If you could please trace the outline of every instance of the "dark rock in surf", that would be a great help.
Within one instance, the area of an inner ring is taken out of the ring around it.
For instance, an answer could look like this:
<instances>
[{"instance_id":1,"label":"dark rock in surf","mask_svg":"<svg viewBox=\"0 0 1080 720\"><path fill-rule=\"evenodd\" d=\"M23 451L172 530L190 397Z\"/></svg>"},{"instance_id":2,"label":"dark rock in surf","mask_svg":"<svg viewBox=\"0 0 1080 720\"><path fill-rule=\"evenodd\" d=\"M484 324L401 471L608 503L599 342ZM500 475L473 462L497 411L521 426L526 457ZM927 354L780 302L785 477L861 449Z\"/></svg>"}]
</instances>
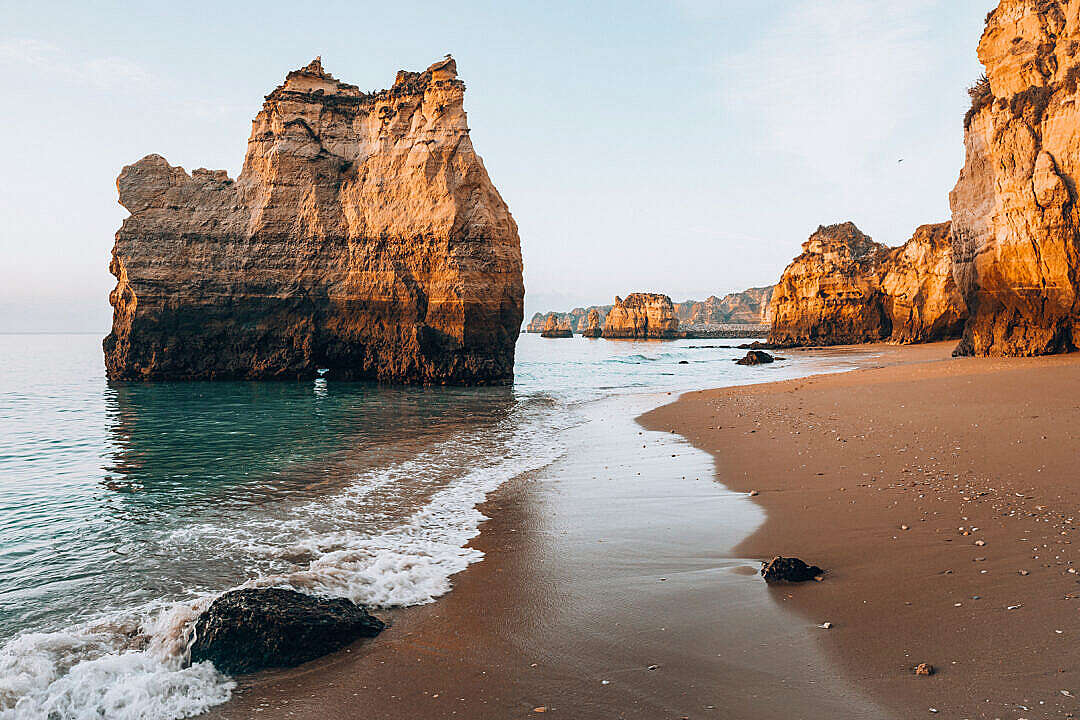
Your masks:
<instances>
[{"instance_id":1,"label":"dark rock in surf","mask_svg":"<svg viewBox=\"0 0 1080 720\"><path fill-rule=\"evenodd\" d=\"M268 668L292 667L342 648L363 637L373 637L385 628L385 624L358 605L346 599L319 598L280 588L235 590L220 596L196 621L194 642L191 648L191 662L211 661L219 671L229 674L249 673Z\"/></svg>"},{"instance_id":2,"label":"dark rock in surf","mask_svg":"<svg viewBox=\"0 0 1080 720\"><path fill-rule=\"evenodd\" d=\"M767 583L771 584L781 582L803 582L816 579L824 574L824 570L817 566L811 566L797 558L788 558L777 556L770 561L762 563L761 575Z\"/></svg>"},{"instance_id":3,"label":"dark rock in surf","mask_svg":"<svg viewBox=\"0 0 1080 720\"><path fill-rule=\"evenodd\" d=\"M754 365L765 364L774 362L774 357L765 352L757 350L751 350L742 358L735 361L738 365Z\"/></svg>"}]
</instances>

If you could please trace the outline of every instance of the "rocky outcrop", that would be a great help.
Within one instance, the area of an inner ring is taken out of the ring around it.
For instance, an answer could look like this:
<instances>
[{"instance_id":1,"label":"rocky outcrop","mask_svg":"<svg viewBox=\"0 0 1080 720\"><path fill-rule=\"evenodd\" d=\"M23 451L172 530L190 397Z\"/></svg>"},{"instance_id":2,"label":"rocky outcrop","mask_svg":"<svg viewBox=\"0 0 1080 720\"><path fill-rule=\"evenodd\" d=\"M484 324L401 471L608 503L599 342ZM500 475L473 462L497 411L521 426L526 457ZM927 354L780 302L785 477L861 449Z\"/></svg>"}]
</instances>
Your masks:
<instances>
[{"instance_id":1,"label":"rocky outcrop","mask_svg":"<svg viewBox=\"0 0 1080 720\"><path fill-rule=\"evenodd\" d=\"M546 319L547 316L543 313L535 313L526 327L526 332L531 333L542 333Z\"/></svg>"},{"instance_id":2,"label":"rocky outcrop","mask_svg":"<svg viewBox=\"0 0 1080 720\"><path fill-rule=\"evenodd\" d=\"M367 94L326 74L318 58L269 94L255 119L242 172L234 182L224 171L195 170L191 175L154 154L124 168L117 181L120 203L132 213L117 233L110 268L118 282L109 299L114 309L112 333L103 342L110 379L310 378L323 368L333 377L424 383L497 384L512 382L515 343L522 319L522 262L516 224L472 146L463 105L464 88L449 57L420 73L401 71L391 89Z\"/></svg>"},{"instance_id":3,"label":"rocky outcrop","mask_svg":"<svg viewBox=\"0 0 1080 720\"><path fill-rule=\"evenodd\" d=\"M736 364L748 366L773 363L775 359L772 355L761 350L751 350L742 358L735 360Z\"/></svg>"},{"instance_id":4,"label":"rocky outcrop","mask_svg":"<svg viewBox=\"0 0 1080 720\"><path fill-rule=\"evenodd\" d=\"M572 330L582 334L588 327L588 315L595 310L599 314L601 326L612 305L602 306L577 307L568 312L562 312L536 313L526 328L526 332L542 333L549 316L554 315L560 320L566 320Z\"/></svg>"},{"instance_id":5,"label":"rocky outcrop","mask_svg":"<svg viewBox=\"0 0 1080 720\"><path fill-rule=\"evenodd\" d=\"M966 161L951 196L954 274L970 312L957 353L983 355L1033 355L1075 350L1080 344L1080 212L1077 208L1076 182L1080 175L1080 53L1080 4L1063 0L1003 0L989 15L977 52L987 76L972 88L972 106L965 120Z\"/></svg>"},{"instance_id":6,"label":"rocky outcrop","mask_svg":"<svg viewBox=\"0 0 1080 720\"><path fill-rule=\"evenodd\" d=\"M603 329L603 338L665 339L675 337L678 331L679 321L675 315L672 301L669 296L652 293L632 293L624 300L616 296L615 302L605 321Z\"/></svg>"},{"instance_id":7,"label":"rocky outcrop","mask_svg":"<svg viewBox=\"0 0 1080 720\"><path fill-rule=\"evenodd\" d=\"M767 309L775 287L771 286L751 288L738 293L731 293L721 298L712 295L704 301L688 300L675 306L675 310L681 326L699 326L704 327L723 324L756 324L767 323Z\"/></svg>"},{"instance_id":8,"label":"rocky outcrop","mask_svg":"<svg viewBox=\"0 0 1080 720\"><path fill-rule=\"evenodd\" d=\"M949 224L921 226L904 246L893 249L873 241L851 222L820 228L801 246L803 251L784 271L769 306L772 324L769 340L773 346L850 344L885 340L904 343L924 342L958 336L966 311L951 273Z\"/></svg>"},{"instance_id":9,"label":"rocky outcrop","mask_svg":"<svg viewBox=\"0 0 1080 720\"><path fill-rule=\"evenodd\" d=\"M561 316L557 313L549 313L546 318L544 327L540 337L549 338L568 338L573 336L573 332L571 327L569 318L565 316Z\"/></svg>"},{"instance_id":10,"label":"rocky outcrop","mask_svg":"<svg viewBox=\"0 0 1080 720\"><path fill-rule=\"evenodd\" d=\"M228 592L219 597L196 620L194 641L190 649L192 663L211 661L219 671L229 674L248 673L268 668L292 667L342 648L363 637L374 637L386 627L384 623L347 599L318 598L286 589L242 589Z\"/></svg>"},{"instance_id":11,"label":"rocky outcrop","mask_svg":"<svg viewBox=\"0 0 1080 720\"><path fill-rule=\"evenodd\" d=\"M590 338L597 338L602 337L603 328L602 321L599 311L594 308L590 310L586 319L585 326L580 332L583 337Z\"/></svg>"}]
</instances>

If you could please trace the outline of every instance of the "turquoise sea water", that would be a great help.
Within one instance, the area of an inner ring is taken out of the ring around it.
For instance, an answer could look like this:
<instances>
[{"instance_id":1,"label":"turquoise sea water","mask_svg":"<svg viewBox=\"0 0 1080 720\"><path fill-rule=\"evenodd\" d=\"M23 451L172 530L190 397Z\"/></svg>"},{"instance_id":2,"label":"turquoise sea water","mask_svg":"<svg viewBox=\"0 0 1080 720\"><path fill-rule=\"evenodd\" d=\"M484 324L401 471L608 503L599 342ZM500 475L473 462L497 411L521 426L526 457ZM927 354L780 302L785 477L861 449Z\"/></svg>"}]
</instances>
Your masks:
<instances>
[{"instance_id":1,"label":"turquoise sea water","mask_svg":"<svg viewBox=\"0 0 1080 720\"><path fill-rule=\"evenodd\" d=\"M513 388L409 388L336 382L108 383L104 376L99 337L87 335L0 335L0 680L0 718L172 718L190 715L228 698L232 683L209 666L185 666L192 618L220 592L242 585L281 585L383 607L430 602L450 589L452 575L481 557L465 545L483 519L474 506L503 481L560 457L563 433L581 421L583 405L624 393L661 393L804 375L822 365L804 357L754 369L733 365L743 351L718 347L740 341L639 342L521 337Z\"/></svg>"}]
</instances>

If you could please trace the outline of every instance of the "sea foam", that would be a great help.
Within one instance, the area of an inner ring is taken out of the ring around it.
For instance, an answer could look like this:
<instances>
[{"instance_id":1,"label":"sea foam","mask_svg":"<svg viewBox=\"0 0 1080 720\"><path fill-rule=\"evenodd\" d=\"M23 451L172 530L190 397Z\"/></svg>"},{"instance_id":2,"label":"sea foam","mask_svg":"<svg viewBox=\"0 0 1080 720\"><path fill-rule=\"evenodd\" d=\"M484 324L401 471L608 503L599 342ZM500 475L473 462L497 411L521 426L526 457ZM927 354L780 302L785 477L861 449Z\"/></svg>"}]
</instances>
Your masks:
<instances>
[{"instance_id":1,"label":"sea foam","mask_svg":"<svg viewBox=\"0 0 1080 720\"><path fill-rule=\"evenodd\" d=\"M466 546L485 518L476 507L506 480L553 462L563 451L557 433L574 422L563 417L556 428L551 412L544 412L546 423L524 422L506 435L496 448L471 445L468 438L458 438L419 456L366 476L333 497L315 499L291 510L289 520L229 528L211 525L189 527L170 538L177 543L210 541L257 555L310 558L304 568L255 576L239 587L288 587L311 594L347 598L361 604L383 608L428 603L451 590L451 576L484 557L480 551ZM61 632L21 634L0 647L0 720L172 720L194 716L228 700L236 684L208 663L189 664L193 622L218 594L202 592L179 602L161 603L111 613ZM374 536L340 526L319 533L305 530L315 518L330 513L362 513L374 494L393 489L395 482L438 466L468 467L467 471L432 493L425 503L403 521Z\"/></svg>"}]
</instances>

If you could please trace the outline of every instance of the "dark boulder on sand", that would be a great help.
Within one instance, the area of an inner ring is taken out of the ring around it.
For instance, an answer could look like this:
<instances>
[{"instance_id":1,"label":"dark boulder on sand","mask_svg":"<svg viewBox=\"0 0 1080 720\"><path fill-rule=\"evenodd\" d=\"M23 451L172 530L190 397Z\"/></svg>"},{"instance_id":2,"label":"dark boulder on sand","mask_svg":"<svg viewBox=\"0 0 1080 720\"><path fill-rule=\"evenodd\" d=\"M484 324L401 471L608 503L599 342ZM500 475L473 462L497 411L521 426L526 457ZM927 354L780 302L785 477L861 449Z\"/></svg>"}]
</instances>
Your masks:
<instances>
[{"instance_id":1,"label":"dark boulder on sand","mask_svg":"<svg viewBox=\"0 0 1080 720\"><path fill-rule=\"evenodd\" d=\"M774 357L764 351L756 350L751 350L743 358L736 360L736 363L740 365L754 365L765 364L774 362Z\"/></svg>"},{"instance_id":2,"label":"dark boulder on sand","mask_svg":"<svg viewBox=\"0 0 1080 720\"><path fill-rule=\"evenodd\" d=\"M768 584L780 582L803 582L816 579L824 574L824 570L817 566L811 566L797 558L787 558L778 555L770 561L762 563L761 575Z\"/></svg>"},{"instance_id":3,"label":"dark boulder on sand","mask_svg":"<svg viewBox=\"0 0 1080 720\"><path fill-rule=\"evenodd\" d=\"M248 673L267 668L292 667L337 650L362 637L373 637L385 628L383 622L349 600L320 598L285 589L237 589L220 596L196 621L194 642L191 648L192 663L210 660L220 672L229 674Z\"/></svg>"}]
</instances>

